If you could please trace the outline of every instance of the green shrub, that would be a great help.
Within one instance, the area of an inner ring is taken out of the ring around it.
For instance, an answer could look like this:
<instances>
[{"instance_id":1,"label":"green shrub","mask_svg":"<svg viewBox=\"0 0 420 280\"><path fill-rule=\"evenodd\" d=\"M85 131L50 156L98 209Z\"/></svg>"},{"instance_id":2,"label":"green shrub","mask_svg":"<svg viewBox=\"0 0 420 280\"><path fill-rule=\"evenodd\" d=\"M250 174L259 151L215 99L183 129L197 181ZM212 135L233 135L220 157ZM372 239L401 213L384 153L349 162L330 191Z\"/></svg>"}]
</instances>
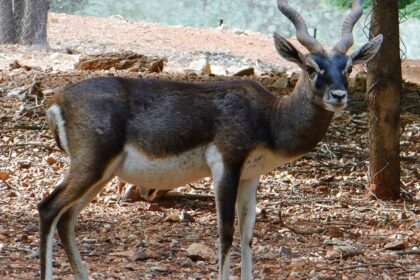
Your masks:
<instances>
[{"instance_id":1,"label":"green shrub","mask_svg":"<svg viewBox=\"0 0 420 280\"><path fill-rule=\"evenodd\" d=\"M398 1L399 9L406 9L407 15L410 16L417 17L415 18L420 18L420 1L418 0L400 0ZM345 8L347 8L351 7L352 1L353 0L323 0L328 4ZM369 8L371 5L371 0L366 0L363 5L364 9Z\"/></svg>"}]
</instances>

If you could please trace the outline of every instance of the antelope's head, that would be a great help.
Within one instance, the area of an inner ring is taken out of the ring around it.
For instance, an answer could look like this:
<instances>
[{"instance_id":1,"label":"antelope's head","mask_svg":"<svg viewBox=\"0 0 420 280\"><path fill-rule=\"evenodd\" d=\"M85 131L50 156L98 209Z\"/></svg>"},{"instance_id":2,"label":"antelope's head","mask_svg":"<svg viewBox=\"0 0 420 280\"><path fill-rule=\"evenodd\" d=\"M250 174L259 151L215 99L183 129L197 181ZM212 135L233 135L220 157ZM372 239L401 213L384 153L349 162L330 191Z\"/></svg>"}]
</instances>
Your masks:
<instances>
[{"instance_id":1,"label":"antelope's head","mask_svg":"<svg viewBox=\"0 0 420 280\"><path fill-rule=\"evenodd\" d=\"M344 19L341 30L341 38L331 51L326 51L320 43L308 33L306 24L302 16L298 12L288 5L287 0L277 0L279 10L295 25L297 39L309 52L309 54L303 54L299 51L287 40L276 33L274 35L275 46L279 54L284 58L297 64L303 71L304 86L308 87L305 91L308 96L314 103L319 105L329 111L336 112L343 110L346 106L348 99L348 79L353 65L365 63L374 57L382 43L383 36L379 35L357 50L349 55L346 54L353 44L353 27L362 15L362 0L353 0L352 12Z\"/></svg>"}]
</instances>

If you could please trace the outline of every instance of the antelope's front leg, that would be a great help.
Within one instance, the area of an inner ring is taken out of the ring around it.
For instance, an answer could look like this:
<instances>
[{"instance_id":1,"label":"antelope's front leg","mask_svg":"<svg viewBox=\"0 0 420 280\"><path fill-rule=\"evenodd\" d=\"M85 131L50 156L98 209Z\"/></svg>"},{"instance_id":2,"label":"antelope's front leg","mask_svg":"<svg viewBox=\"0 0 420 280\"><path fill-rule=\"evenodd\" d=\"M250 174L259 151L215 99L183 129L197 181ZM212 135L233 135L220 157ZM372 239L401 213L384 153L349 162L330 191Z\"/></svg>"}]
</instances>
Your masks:
<instances>
[{"instance_id":1,"label":"antelope's front leg","mask_svg":"<svg viewBox=\"0 0 420 280\"><path fill-rule=\"evenodd\" d=\"M252 280L252 253L251 249L256 213L256 194L259 178L257 179L240 181L238 191L236 202L236 209L238 217L239 225L240 236L241 246L241 280Z\"/></svg>"},{"instance_id":2,"label":"antelope's front leg","mask_svg":"<svg viewBox=\"0 0 420 280\"><path fill-rule=\"evenodd\" d=\"M235 204L237 193L239 178L239 172L230 171L226 171L220 180L215 179L215 181L219 181L215 186L217 215L218 221L218 229L220 242L219 255L219 280L229 280L230 268L230 252L233 240L235 213Z\"/></svg>"}]
</instances>

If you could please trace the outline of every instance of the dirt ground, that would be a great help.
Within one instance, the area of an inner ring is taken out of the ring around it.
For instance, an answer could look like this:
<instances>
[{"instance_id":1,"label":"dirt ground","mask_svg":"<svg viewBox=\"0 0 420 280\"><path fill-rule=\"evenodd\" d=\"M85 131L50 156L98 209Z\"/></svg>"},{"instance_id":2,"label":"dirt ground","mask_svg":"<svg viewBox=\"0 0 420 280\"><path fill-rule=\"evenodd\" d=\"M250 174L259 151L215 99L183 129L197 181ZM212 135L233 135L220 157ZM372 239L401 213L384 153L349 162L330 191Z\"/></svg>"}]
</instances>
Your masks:
<instances>
[{"instance_id":1,"label":"dirt ground","mask_svg":"<svg viewBox=\"0 0 420 280\"><path fill-rule=\"evenodd\" d=\"M231 77L212 77L179 71L178 67L189 64L189 53L197 49L212 44L220 53L230 49L230 53L246 62L261 59L262 63L283 64L273 51L271 40L259 34L241 35L226 32L130 23L121 19L109 19L52 15L50 19L49 40L54 51L49 53L16 46L0 47L0 192L0 279L33 279L39 277L38 240L38 217L36 206L54 187L66 170L68 159L55 145L51 135L46 128L43 99L51 94L51 89L92 76L109 75L161 78L194 81L234 79ZM420 229L418 201L420 197L419 172L419 154L420 148L419 115L404 111L401 117L401 138L402 198L391 203L366 198L368 178L368 125L366 112L358 111L335 117L326 137L313 151L297 161L277 169L262 178L258 192L258 205L263 211L258 215L253 243L255 279L420 279L419 236ZM217 279L217 258L198 260L188 257L186 250L193 242L217 252L216 218L209 178L199 182L178 188L178 195L156 203L122 201L118 179L108 185L81 214L76 228L80 252L93 279ZM69 48L82 54L100 52L132 50L148 55L169 57L168 68L178 72L148 73L149 64L134 71L82 71L72 69L79 56L64 51ZM54 279L72 279L70 268L61 245L58 241L55 245ZM239 241L236 233L234 242L232 267L235 279L239 279ZM275 73L252 77L270 88L279 76ZM187 221L166 221L170 215L187 212L192 218ZM404 63L414 78L418 77L418 61ZM10 90L26 88L33 94L8 96ZM8 65L16 59L23 65L32 65L32 69L12 68ZM219 63L231 64L230 56L222 56ZM418 103L418 96L406 106ZM174 43L173 37L182 39ZM415 85L414 96L419 89ZM200 41L204 37L210 40Z\"/></svg>"}]
</instances>

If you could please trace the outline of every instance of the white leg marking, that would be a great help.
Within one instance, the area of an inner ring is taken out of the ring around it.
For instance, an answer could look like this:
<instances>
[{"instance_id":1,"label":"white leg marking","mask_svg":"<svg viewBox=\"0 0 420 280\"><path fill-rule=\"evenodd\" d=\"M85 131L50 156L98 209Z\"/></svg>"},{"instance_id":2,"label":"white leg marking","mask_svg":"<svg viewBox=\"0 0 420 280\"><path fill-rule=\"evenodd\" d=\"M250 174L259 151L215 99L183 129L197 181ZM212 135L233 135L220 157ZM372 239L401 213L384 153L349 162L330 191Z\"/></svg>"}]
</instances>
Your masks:
<instances>
[{"instance_id":1,"label":"white leg marking","mask_svg":"<svg viewBox=\"0 0 420 280\"><path fill-rule=\"evenodd\" d=\"M46 253L45 274L46 278L44 279L50 280L52 279L52 275L53 275L52 271L53 267L52 265L53 257L53 237L56 231L57 222L61 216L70 206L60 211L60 212L55 218L52 223L50 229L50 230L47 236L46 249L45 247Z\"/></svg>"},{"instance_id":2,"label":"white leg marking","mask_svg":"<svg viewBox=\"0 0 420 280\"><path fill-rule=\"evenodd\" d=\"M207 163L211 171L212 175L214 188L217 188L223 175L224 169L223 157L222 156L218 148L214 145L210 145L206 150L205 155Z\"/></svg>"},{"instance_id":3,"label":"white leg marking","mask_svg":"<svg viewBox=\"0 0 420 280\"><path fill-rule=\"evenodd\" d=\"M252 239L255 222L256 210L256 192L259 180L259 178L257 179L240 181L239 184L237 197L236 204L236 209L239 222L239 226L241 245L241 280L252 280L252 251L250 245Z\"/></svg>"},{"instance_id":4,"label":"white leg marking","mask_svg":"<svg viewBox=\"0 0 420 280\"><path fill-rule=\"evenodd\" d=\"M52 125L57 127L59 133L60 143L62 147L66 152L68 154L69 150L68 149L68 144L65 126L65 122L62 115L61 110L59 106L55 104L50 107L47 111L47 117L49 121Z\"/></svg>"},{"instance_id":5,"label":"white leg marking","mask_svg":"<svg viewBox=\"0 0 420 280\"><path fill-rule=\"evenodd\" d=\"M219 275L219 280L229 280L230 278L230 249L229 251L226 255L226 258L223 266L221 271L221 275Z\"/></svg>"}]
</instances>

